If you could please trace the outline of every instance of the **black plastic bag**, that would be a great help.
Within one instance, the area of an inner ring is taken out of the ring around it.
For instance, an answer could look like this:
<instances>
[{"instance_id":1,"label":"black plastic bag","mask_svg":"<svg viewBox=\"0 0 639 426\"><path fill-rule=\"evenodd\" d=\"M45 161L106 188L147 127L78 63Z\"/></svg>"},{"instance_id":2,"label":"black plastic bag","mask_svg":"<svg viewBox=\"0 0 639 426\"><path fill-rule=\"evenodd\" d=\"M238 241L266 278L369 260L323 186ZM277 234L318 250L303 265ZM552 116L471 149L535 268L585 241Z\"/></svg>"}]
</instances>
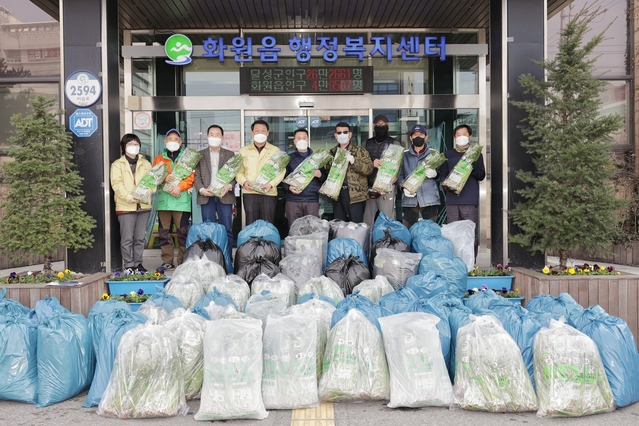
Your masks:
<instances>
[{"instance_id":1,"label":"black plastic bag","mask_svg":"<svg viewBox=\"0 0 639 426\"><path fill-rule=\"evenodd\" d=\"M183 264L190 260L198 260L202 258L206 258L211 261L218 264L223 268L225 273L228 273L226 265L226 259L223 252L220 247L208 238L204 241L199 238L185 250L183 257Z\"/></svg>"},{"instance_id":2,"label":"black plastic bag","mask_svg":"<svg viewBox=\"0 0 639 426\"><path fill-rule=\"evenodd\" d=\"M280 271L279 267L268 259L261 257L247 261L237 272L237 275L248 283L249 287L251 286L254 279L259 275L263 273L272 278L276 276Z\"/></svg>"},{"instance_id":3,"label":"black plastic bag","mask_svg":"<svg viewBox=\"0 0 639 426\"><path fill-rule=\"evenodd\" d=\"M340 257L334 260L326 269L325 276L331 279L337 283L343 291L345 295L352 294L353 288L363 281L372 278L368 267L356 256L349 256L348 258L344 257Z\"/></svg>"},{"instance_id":4,"label":"black plastic bag","mask_svg":"<svg viewBox=\"0 0 639 426\"><path fill-rule=\"evenodd\" d=\"M276 265L278 265L281 259L281 255L280 248L274 242L267 240L262 237L252 237L237 248L235 255L234 271L238 271L247 263L261 257L268 260Z\"/></svg>"},{"instance_id":5,"label":"black plastic bag","mask_svg":"<svg viewBox=\"0 0 639 426\"><path fill-rule=\"evenodd\" d=\"M384 229L384 237L379 239L372 245L371 254L371 260L369 263L372 269L377 250L381 248L387 248L402 252L411 252L410 246L400 239L395 237L391 237L391 228Z\"/></svg>"}]
</instances>

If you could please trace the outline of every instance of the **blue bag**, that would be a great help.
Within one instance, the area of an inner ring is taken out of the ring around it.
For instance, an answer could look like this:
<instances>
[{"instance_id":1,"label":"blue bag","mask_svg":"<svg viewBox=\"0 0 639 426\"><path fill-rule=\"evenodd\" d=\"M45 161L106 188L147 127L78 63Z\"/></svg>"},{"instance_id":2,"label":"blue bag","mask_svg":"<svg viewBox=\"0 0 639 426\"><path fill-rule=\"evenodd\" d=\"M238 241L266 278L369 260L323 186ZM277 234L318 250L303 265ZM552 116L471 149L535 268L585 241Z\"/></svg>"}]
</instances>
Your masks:
<instances>
[{"instance_id":1,"label":"blue bag","mask_svg":"<svg viewBox=\"0 0 639 426\"><path fill-rule=\"evenodd\" d=\"M331 329L343 318L344 318L350 309L357 309L362 312L371 323L381 332L381 328L378 321L378 318L390 315L387 311L365 297L360 295L357 289L353 294L349 294L342 300L338 304L332 316Z\"/></svg>"},{"instance_id":2,"label":"blue bag","mask_svg":"<svg viewBox=\"0 0 639 426\"><path fill-rule=\"evenodd\" d=\"M101 300L94 303L87 317L88 328L96 355L99 353L98 344L101 338L104 323L106 318L110 315L117 309L131 310L129 306L126 302L110 299L108 300Z\"/></svg>"},{"instance_id":3,"label":"blue bag","mask_svg":"<svg viewBox=\"0 0 639 426\"><path fill-rule=\"evenodd\" d=\"M390 219L385 213L380 211L379 215L374 224L372 235L372 242L373 244L378 240L384 237L384 231L390 228L391 236L399 239L406 243L410 247L412 239L411 234L407 227L400 222Z\"/></svg>"},{"instance_id":4,"label":"blue bag","mask_svg":"<svg viewBox=\"0 0 639 426\"><path fill-rule=\"evenodd\" d=\"M403 287L399 283L397 290L386 294L380 298L379 305L391 314L396 314L406 312L408 312L408 308L419 298L409 287Z\"/></svg>"},{"instance_id":5,"label":"blue bag","mask_svg":"<svg viewBox=\"0 0 639 426\"><path fill-rule=\"evenodd\" d=\"M550 313L554 319L559 320L560 317L565 317L566 323L574 327L573 317L578 320L583 313L584 308L580 305L567 293L562 293L557 297L551 297L551 299L545 298L544 301L545 303L538 308L543 312ZM534 298L526 305L527 309L532 310L530 307L530 303L536 298Z\"/></svg>"},{"instance_id":6,"label":"blue bag","mask_svg":"<svg viewBox=\"0 0 639 426\"><path fill-rule=\"evenodd\" d=\"M193 307L192 309L191 307L191 312L195 313L195 314L199 315L205 319L210 321L211 320L210 316L207 311L203 308L199 307Z\"/></svg>"},{"instance_id":7,"label":"blue bag","mask_svg":"<svg viewBox=\"0 0 639 426\"><path fill-rule=\"evenodd\" d=\"M298 297L296 304L301 304L313 299L318 299L328 303L332 306L335 306L335 301L332 299L326 296L322 295L318 295L314 293L308 293Z\"/></svg>"},{"instance_id":8,"label":"blue bag","mask_svg":"<svg viewBox=\"0 0 639 426\"><path fill-rule=\"evenodd\" d=\"M144 303L152 303L165 309L169 315L174 309L179 308L183 308L181 301L176 297L165 292L165 288L157 285L157 291Z\"/></svg>"},{"instance_id":9,"label":"blue bag","mask_svg":"<svg viewBox=\"0 0 639 426\"><path fill-rule=\"evenodd\" d=\"M326 265L330 265L334 260L340 257L348 258L350 255L358 257L367 267L368 265L367 259L362 247L355 239L349 238L337 238L332 240L328 244Z\"/></svg>"},{"instance_id":10,"label":"blue bag","mask_svg":"<svg viewBox=\"0 0 639 426\"><path fill-rule=\"evenodd\" d=\"M7 290L8 289L4 288L0 292L0 318L7 316L18 316L27 315L30 309L16 301L11 299L6 298Z\"/></svg>"},{"instance_id":11,"label":"blue bag","mask_svg":"<svg viewBox=\"0 0 639 426\"><path fill-rule=\"evenodd\" d=\"M205 295L200 298L193 308L200 308L205 309L212 301L218 306L223 306L232 305L237 311L238 308L229 296L221 292L215 287Z\"/></svg>"},{"instance_id":12,"label":"blue bag","mask_svg":"<svg viewBox=\"0 0 639 426\"><path fill-rule=\"evenodd\" d=\"M120 341L123 335L128 331L141 324L145 323L147 319L145 315L133 312L126 306L115 305L114 309L101 318L99 340L93 342L96 349L96 367L91 386L85 401L82 407L87 408L99 405L109 381Z\"/></svg>"},{"instance_id":13,"label":"blue bag","mask_svg":"<svg viewBox=\"0 0 639 426\"><path fill-rule=\"evenodd\" d=\"M547 294L543 294L534 297L529 300L526 304L526 309L532 312L545 312L544 307L548 304L554 301L554 296Z\"/></svg>"},{"instance_id":14,"label":"blue bag","mask_svg":"<svg viewBox=\"0 0 639 426\"><path fill-rule=\"evenodd\" d=\"M615 401L618 407L623 407L639 401L639 356L635 340L626 322L617 317L608 315L599 306L587 308L592 316L591 320L582 324L580 330L594 341L598 348Z\"/></svg>"},{"instance_id":15,"label":"blue bag","mask_svg":"<svg viewBox=\"0 0 639 426\"><path fill-rule=\"evenodd\" d=\"M14 316L10 315L4 317L0 316L0 400L11 400L26 403L36 403L38 386L37 355L37 323L23 314Z\"/></svg>"},{"instance_id":16,"label":"blue bag","mask_svg":"<svg viewBox=\"0 0 639 426\"><path fill-rule=\"evenodd\" d=\"M456 351L457 334L459 329L471 322L469 317L472 313L472 310L466 306L456 306L451 307L448 319L451 334L450 347L450 364L448 368L449 374L452 380L455 375L456 359L455 355Z\"/></svg>"},{"instance_id":17,"label":"blue bag","mask_svg":"<svg viewBox=\"0 0 639 426\"><path fill-rule=\"evenodd\" d=\"M449 239L440 235L437 236L422 235L412 239L412 250L417 253L420 253L425 256L435 252L451 258L455 256L453 244Z\"/></svg>"},{"instance_id":18,"label":"blue bag","mask_svg":"<svg viewBox=\"0 0 639 426\"><path fill-rule=\"evenodd\" d=\"M194 225L190 227L187 237L186 246L187 249L199 239L203 241L209 239L219 247L224 254L226 266L226 272L229 274L233 273L233 266L231 258L232 254L232 247L229 245L227 232L225 227L221 224L209 221L207 221ZM240 245L238 240L238 247Z\"/></svg>"},{"instance_id":19,"label":"blue bag","mask_svg":"<svg viewBox=\"0 0 639 426\"><path fill-rule=\"evenodd\" d=\"M488 289L488 290L476 292L466 299L465 303L468 308L472 309L490 309L490 304L503 299L503 297L498 295L492 290Z\"/></svg>"},{"instance_id":20,"label":"blue bag","mask_svg":"<svg viewBox=\"0 0 639 426\"><path fill-rule=\"evenodd\" d=\"M593 305L583 310L582 314L573 315L572 320L574 327L580 330L584 326L589 323L603 316L608 315L604 309L598 305Z\"/></svg>"},{"instance_id":21,"label":"blue bag","mask_svg":"<svg viewBox=\"0 0 639 426\"><path fill-rule=\"evenodd\" d=\"M38 328L37 337L38 394L36 407L40 408L63 401L75 396L90 386L94 371L94 352L86 318L79 314L63 314L57 313L52 316L38 319L40 323Z\"/></svg>"},{"instance_id":22,"label":"blue bag","mask_svg":"<svg viewBox=\"0 0 639 426\"><path fill-rule=\"evenodd\" d=\"M419 273L423 274L430 270L445 280L449 285L449 291L459 297L463 297L466 293L467 281L467 266L460 257L449 257L436 253L424 256L420 262Z\"/></svg>"},{"instance_id":23,"label":"blue bag","mask_svg":"<svg viewBox=\"0 0 639 426\"><path fill-rule=\"evenodd\" d=\"M34 309L29 312L28 316L36 321L40 324L43 320L56 314L68 314L71 312L61 305L59 301L56 297L46 295L44 300L39 300L37 301Z\"/></svg>"},{"instance_id":24,"label":"blue bag","mask_svg":"<svg viewBox=\"0 0 639 426\"><path fill-rule=\"evenodd\" d=\"M427 271L424 273L413 276L407 279L406 287L411 288L419 298L427 299L441 293L447 292L450 286L448 284L445 280L437 275L432 271Z\"/></svg>"},{"instance_id":25,"label":"blue bag","mask_svg":"<svg viewBox=\"0 0 639 426\"><path fill-rule=\"evenodd\" d=\"M412 239L416 239L420 236L442 236L441 228L438 224L430 220L426 219L422 219L412 225L409 231Z\"/></svg>"},{"instance_id":26,"label":"blue bag","mask_svg":"<svg viewBox=\"0 0 639 426\"><path fill-rule=\"evenodd\" d=\"M240 247L244 243L253 237L262 237L265 239L274 242L281 250L281 240L278 229L272 224L264 220L260 219L247 226L239 232L237 239L237 247Z\"/></svg>"}]
</instances>

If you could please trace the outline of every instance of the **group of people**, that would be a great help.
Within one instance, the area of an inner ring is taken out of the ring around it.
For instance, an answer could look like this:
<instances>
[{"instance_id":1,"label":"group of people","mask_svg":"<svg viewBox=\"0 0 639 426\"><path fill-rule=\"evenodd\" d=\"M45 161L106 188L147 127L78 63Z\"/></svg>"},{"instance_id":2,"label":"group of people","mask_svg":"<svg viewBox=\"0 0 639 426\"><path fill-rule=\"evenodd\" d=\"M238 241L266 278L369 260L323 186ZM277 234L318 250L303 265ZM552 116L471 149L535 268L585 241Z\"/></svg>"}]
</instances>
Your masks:
<instances>
[{"instance_id":1,"label":"group of people","mask_svg":"<svg viewBox=\"0 0 639 426\"><path fill-rule=\"evenodd\" d=\"M164 269L174 269L174 247L170 238L173 224L177 229L178 247L177 264L181 263L185 248L191 214L191 193L195 190L204 221L218 222L225 227L231 247L233 243L232 218L236 183L242 187L246 226L259 219L274 223L277 203L277 186L307 158L314 152L310 147L308 130L302 128L295 130L293 137L295 151L289 154L290 160L286 168L266 184L258 188L252 186L265 164L281 150L268 142L269 126L266 121L257 120L251 124L252 143L240 149L242 165L234 180L224 187L220 198L208 189L220 169L234 156L233 152L222 147L224 131L220 125L211 125L206 132L209 147L200 151L201 158L195 170L169 192L158 191L156 206L158 213L158 231ZM360 146L352 142L352 132L348 123L341 122L336 125L334 135L338 144L329 151L334 157L338 150L344 150L348 164L345 177L337 199L333 201L334 219L372 225L379 211L394 219L396 196L401 184L433 150L427 145L428 137L426 128L418 123L411 128L409 137L411 144L404 154L399 174L393 181L394 189L386 193L372 190L375 179L382 164L381 157L390 144L401 145L399 141L389 135L389 119L381 114L374 118L375 135ZM165 149L150 163L140 153L140 139L134 134L125 134L120 142L122 156L111 164L111 180L120 228L122 257L124 270L146 272L142 262L146 229L152 205L133 198L131 192L153 165L165 163L169 172L165 181L170 183L176 178L170 174L185 151L181 135L177 129L170 129L165 136ZM410 228L420 217L436 221L440 205L439 181L444 181L469 147L472 137L471 126L461 124L454 129L455 148L445 152L446 161L437 169L425 169L426 178L415 194L403 189L402 206L402 222ZM446 209L448 221L471 220L478 225L479 182L485 178L484 160L481 155L473 165L471 174L460 194L446 191ZM282 182L286 195L285 213L290 226L296 219L308 215L319 216L319 190L328 177L331 165L315 171L310 184L301 191ZM478 234L476 226L475 249L477 254Z\"/></svg>"}]
</instances>

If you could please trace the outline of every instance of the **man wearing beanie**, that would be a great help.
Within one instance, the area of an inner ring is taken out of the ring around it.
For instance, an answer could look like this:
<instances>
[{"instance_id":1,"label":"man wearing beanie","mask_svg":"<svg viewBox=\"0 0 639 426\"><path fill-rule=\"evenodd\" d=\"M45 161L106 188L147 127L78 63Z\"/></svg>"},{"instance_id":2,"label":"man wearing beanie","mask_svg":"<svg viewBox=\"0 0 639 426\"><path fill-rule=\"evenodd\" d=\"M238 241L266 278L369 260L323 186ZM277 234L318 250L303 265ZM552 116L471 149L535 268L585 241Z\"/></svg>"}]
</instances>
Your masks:
<instances>
[{"instance_id":1,"label":"man wearing beanie","mask_svg":"<svg viewBox=\"0 0 639 426\"><path fill-rule=\"evenodd\" d=\"M389 218L395 219L394 211L395 203L395 190L388 193L380 193L372 190L378 171L382 164L380 159L386 147L392 144L403 146L394 138L389 136L389 122L386 115L380 114L373 119L375 136L367 140L364 146L368 153L373 163L374 168L372 173L368 177L369 198L366 203L364 215L364 222L372 227L374 223L376 215L378 211L384 212Z\"/></svg>"}]
</instances>

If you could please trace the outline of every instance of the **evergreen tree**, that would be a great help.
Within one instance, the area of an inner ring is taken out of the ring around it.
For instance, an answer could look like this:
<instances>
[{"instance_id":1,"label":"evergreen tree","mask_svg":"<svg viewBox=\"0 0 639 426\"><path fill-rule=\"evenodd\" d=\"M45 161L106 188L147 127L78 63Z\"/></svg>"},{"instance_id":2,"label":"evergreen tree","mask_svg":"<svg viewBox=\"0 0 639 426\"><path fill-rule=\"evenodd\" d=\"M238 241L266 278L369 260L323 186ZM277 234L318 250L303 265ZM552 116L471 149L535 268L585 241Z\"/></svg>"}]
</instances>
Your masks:
<instances>
[{"instance_id":1,"label":"evergreen tree","mask_svg":"<svg viewBox=\"0 0 639 426\"><path fill-rule=\"evenodd\" d=\"M15 160L5 164L3 168L5 180L9 187L9 194L0 206L0 233L4 250L14 261L23 258L27 252L45 256L44 271L50 273L53 254L61 247L77 250L90 247L94 240L91 231L95 226L95 220L82 210L84 199L81 184L82 180L73 162L71 137L58 120L63 111L49 112L57 103L56 99L46 99L43 95L29 101L34 113L25 117L20 114L12 115L11 122L17 132L17 136L10 138L8 142L17 147L9 152Z\"/></svg>"},{"instance_id":2,"label":"evergreen tree","mask_svg":"<svg viewBox=\"0 0 639 426\"><path fill-rule=\"evenodd\" d=\"M510 241L536 251L559 250L561 267L566 267L568 251L579 247L589 250L608 245L619 232L617 211L624 203L616 198L612 180L615 168L612 157L613 134L622 127L622 118L618 115L600 116L600 94L605 83L593 76L595 58L590 57L593 50L604 38L603 32L595 36L588 42L583 42L589 23L598 13L586 15L583 10L572 18L560 34L559 51L554 60L537 63L546 70L547 81L541 81L529 74L520 76L519 80L526 93L533 95L534 100L512 103L527 112L528 116L524 121L529 125L522 131L528 139L521 144L532 159L535 172L517 170L516 177L528 186L516 192L523 198L509 214L521 232L510 237Z\"/></svg>"}]
</instances>

